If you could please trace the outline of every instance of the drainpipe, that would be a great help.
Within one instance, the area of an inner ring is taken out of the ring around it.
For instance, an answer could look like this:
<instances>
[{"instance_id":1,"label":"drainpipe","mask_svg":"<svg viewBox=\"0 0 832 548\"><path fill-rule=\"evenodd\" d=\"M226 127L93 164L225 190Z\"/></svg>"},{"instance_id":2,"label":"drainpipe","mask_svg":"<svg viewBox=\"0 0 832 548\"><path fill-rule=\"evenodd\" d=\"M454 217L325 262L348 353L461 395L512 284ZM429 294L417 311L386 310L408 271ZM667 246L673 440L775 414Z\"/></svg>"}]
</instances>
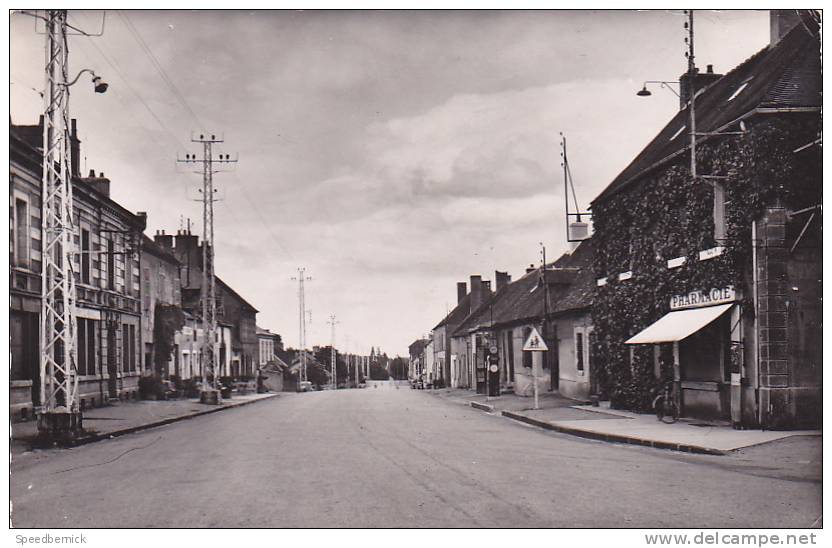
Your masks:
<instances>
[{"instance_id":1,"label":"drainpipe","mask_svg":"<svg viewBox=\"0 0 832 548\"><path fill-rule=\"evenodd\" d=\"M762 411L759 404L760 353L759 312L758 287L758 249L757 245L758 239L758 229L757 220L753 220L751 226L752 232L751 236L752 242L752 292L754 316L754 343L756 348L755 355L755 372L754 385L755 403L758 425L762 423Z\"/></svg>"}]
</instances>

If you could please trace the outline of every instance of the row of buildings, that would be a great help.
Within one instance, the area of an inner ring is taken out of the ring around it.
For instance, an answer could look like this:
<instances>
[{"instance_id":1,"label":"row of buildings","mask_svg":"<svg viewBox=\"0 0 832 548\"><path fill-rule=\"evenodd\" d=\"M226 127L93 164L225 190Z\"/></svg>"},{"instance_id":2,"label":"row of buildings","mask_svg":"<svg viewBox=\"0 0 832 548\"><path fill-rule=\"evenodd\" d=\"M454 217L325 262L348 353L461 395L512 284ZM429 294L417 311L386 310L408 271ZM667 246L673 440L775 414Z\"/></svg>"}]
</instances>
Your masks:
<instances>
[{"instance_id":1,"label":"row of buildings","mask_svg":"<svg viewBox=\"0 0 832 548\"><path fill-rule=\"evenodd\" d=\"M78 229L74 235L77 302L77 364L79 379L79 396L82 408L102 405L113 399L137 398L140 376L152 374L179 382L202 378L200 294L202 279L202 241L188 229L173 234L157 233L152 239L144 234L147 224L147 214L131 212L113 200L110 194L111 181L101 173L82 176L77 162L81 155L76 120L71 121L73 200ZM10 125L10 412L15 419L31 417L40 403L39 337L41 302L41 190L43 121L38 125ZM219 375L241 379L254 377L258 369L275 360L275 353L283 348L280 336L256 326L257 309L224 281L216 277L219 336Z\"/></svg>"},{"instance_id":2,"label":"row of buildings","mask_svg":"<svg viewBox=\"0 0 832 548\"><path fill-rule=\"evenodd\" d=\"M495 272L493 285L477 274L457 285L457 306L434 326L430 336L411 344L411 375L423 374L435 384L487 392L486 355L497 353L501 389L529 396L534 373L542 390L556 391L570 398L609 400L614 407L648 411L655 388L666 380L674 381L684 416L729 422L738 427L786 428L818 425L821 419L822 353L822 177L820 33L816 17L793 10L772 10L770 44L725 75L708 72L680 78L680 111L608 186L591 203L593 232L555 261L539 267L532 265L514 282L506 272ZM539 330L549 350L545 352L523 352L522 347L532 329ZM696 113L695 178L691 171L690 112L693 99Z\"/></svg>"}]
</instances>

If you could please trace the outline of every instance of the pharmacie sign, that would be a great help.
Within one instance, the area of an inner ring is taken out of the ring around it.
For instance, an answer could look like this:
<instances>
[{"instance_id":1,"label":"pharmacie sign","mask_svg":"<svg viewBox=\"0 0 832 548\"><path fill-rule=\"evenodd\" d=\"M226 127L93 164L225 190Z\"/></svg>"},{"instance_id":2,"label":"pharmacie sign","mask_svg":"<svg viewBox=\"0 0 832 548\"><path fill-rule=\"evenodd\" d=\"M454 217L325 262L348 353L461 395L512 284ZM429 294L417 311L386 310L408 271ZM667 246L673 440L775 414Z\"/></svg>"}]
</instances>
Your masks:
<instances>
[{"instance_id":1,"label":"pharmacie sign","mask_svg":"<svg viewBox=\"0 0 832 548\"><path fill-rule=\"evenodd\" d=\"M708 291L698 291L692 292L686 295L675 295L670 298L670 310L686 308L700 307L709 306L736 301L736 294L735 289L731 286L721 288L713 288Z\"/></svg>"}]
</instances>

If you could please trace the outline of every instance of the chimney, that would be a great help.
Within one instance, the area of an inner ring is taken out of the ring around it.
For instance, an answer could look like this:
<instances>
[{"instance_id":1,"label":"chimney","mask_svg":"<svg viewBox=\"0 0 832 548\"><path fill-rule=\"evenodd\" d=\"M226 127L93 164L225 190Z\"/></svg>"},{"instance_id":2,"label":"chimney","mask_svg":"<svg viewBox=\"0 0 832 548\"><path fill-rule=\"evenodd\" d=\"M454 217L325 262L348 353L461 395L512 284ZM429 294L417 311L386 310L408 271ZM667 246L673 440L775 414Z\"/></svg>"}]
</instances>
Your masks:
<instances>
[{"instance_id":1,"label":"chimney","mask_svg":"<svg viewBox=\"0 0 832 548\"><path fill-rule=\"evenodd\" d=\"M71 176L74 178L80 177L80 141L77 132L77 120L73 118L71 121L70 144L70 166Z\"/></svg>"},{"instance_id":2,"label":"chimney","mask_svg":"<svg viewBox=\"0 0 832 548\"><path fill-rule=\"evenodd\" d=\"M496 292L499 292L508 285L511 281L511 276L507 272L495 271Z\"/></svg>"},{"instance_id":3,"label":"chimney","mask_svg":"<svg viewBox=\"0 0 832 548\"><path fill-rule=\"evenodd\" d=\"M110 180L105 177L103 172L96 176L95 171L91 169L89 172L88 177L80 179L83 181L91 188L109 198L110 196Z\"/></svg>"},{"instance_id":4,"label":"chimney","mask_svg":"<svg viewBox=\"0 0 832 548\"><path fill-rule=\"evenodd\" d=\"M704 74L699 72L697 67L693 80L693 92L701 90L722 77L722 74L714 73L712 64L706 65L706 71ZM692 89L689 74L686 72L679 77L680 87L680 109L684 109L691 98L692 94Z\"/></svg>"},{"instance_id":5,"label":"chimney","mask_svg":"<svg viewBox=\"0 0 832 548\"><path fill-rule=\"evenodd\" d=\"M800 15L799 10L770 10L770 46L774 46L795 26L800 23Z\"/></svg>"},{"instance_id":6,"label":"chimney","mask_svg":"<svg viewBox=\"0 0 832 548\"><path fill-rule=\"evenodd\" d=\"M457 283L457 304L459 304L467 294L467 285L465 281Z\"/></svg>"},{"instance_id":7,"label":"chimney","mask_svg":"<svg viewBox=\"0 0 832 548\"><path fill-rule=\"evenodd\" d=\"M480 275L470 275L470 293L471 297L470 304L471 313L478 308L482 302L483 293L482 288L482 279Z\"/></svg>"},{"instance_id":8,"label":"chimney","mask_svg":"<svg viewBox=\"0 0 832 548\"><path fill-rule=\"evenodd\" d=\"M139 225L141 232L145 232L143 231L146 230L147 226L147 212L141 211L137 211L136 213L136 217L137 217L139 221Z\"/></svg>"},{"instance_id":9,"label":"chimney","mask_svg":"<svg viewBox=\"0 0 832 548\"><path fill-rule=\"evenodd\" d=\"M187 233L175 236L174 247L178 259L182 262L195 267L201 264L201 251L199 245L199 239L198 235Z\"/></svg>"},{"instance_id":10,"label":"chimney","mask_svg":"<svg viewBox=\"0 0 832 548\"><path fill-rule=\"evenodd\" d=\"M526 268L525 273L528 274L535 271L537 268L534 264L530 264L529 267Z\"/></svg>"},{"instance_id":11,"label":"chimney","mask_svg":"<svg viewBox=\"0 0 832 548\"><path fill-rule=\"evenodd\" d=\"M489 294L492 292L491 285L491 281L485 280L483 282L482 280L483 293L485 294Z\"/></svg>"},{"instance_id":12,"label":"chimney","mask_svg":"<svg viewBox=\"0 0 832 548\"><path fill-rule=\"evenodd\" d=\"M159 232L154 236L154 240L156 244L165 249L169 251L173 249L174 242L173 241L173 236L165 234L165 231L161 231L161 233Z\"/></svg>"}]
</instances>

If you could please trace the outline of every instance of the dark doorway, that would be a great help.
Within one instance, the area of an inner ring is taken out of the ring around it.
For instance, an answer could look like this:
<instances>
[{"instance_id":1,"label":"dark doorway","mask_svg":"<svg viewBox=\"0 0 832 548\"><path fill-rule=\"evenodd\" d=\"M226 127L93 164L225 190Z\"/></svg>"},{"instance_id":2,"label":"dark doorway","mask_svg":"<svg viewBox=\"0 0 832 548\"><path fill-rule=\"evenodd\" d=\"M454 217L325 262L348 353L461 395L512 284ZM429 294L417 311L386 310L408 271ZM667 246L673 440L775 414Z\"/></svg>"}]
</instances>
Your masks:
<instances>
[{"instance_id":1,"label":"dark doorway","mask_svg":"<svg viewBox=\"0 0 832 548\"><path fill-rule=\"evenodd\" d=\"M552 324L549 328L545 342L549 350L544 353L544 363L548 366L550 373L550 391L555 391L559 390L559 357L558 346L557 325Z\"/></svg>"}]
</instances>

